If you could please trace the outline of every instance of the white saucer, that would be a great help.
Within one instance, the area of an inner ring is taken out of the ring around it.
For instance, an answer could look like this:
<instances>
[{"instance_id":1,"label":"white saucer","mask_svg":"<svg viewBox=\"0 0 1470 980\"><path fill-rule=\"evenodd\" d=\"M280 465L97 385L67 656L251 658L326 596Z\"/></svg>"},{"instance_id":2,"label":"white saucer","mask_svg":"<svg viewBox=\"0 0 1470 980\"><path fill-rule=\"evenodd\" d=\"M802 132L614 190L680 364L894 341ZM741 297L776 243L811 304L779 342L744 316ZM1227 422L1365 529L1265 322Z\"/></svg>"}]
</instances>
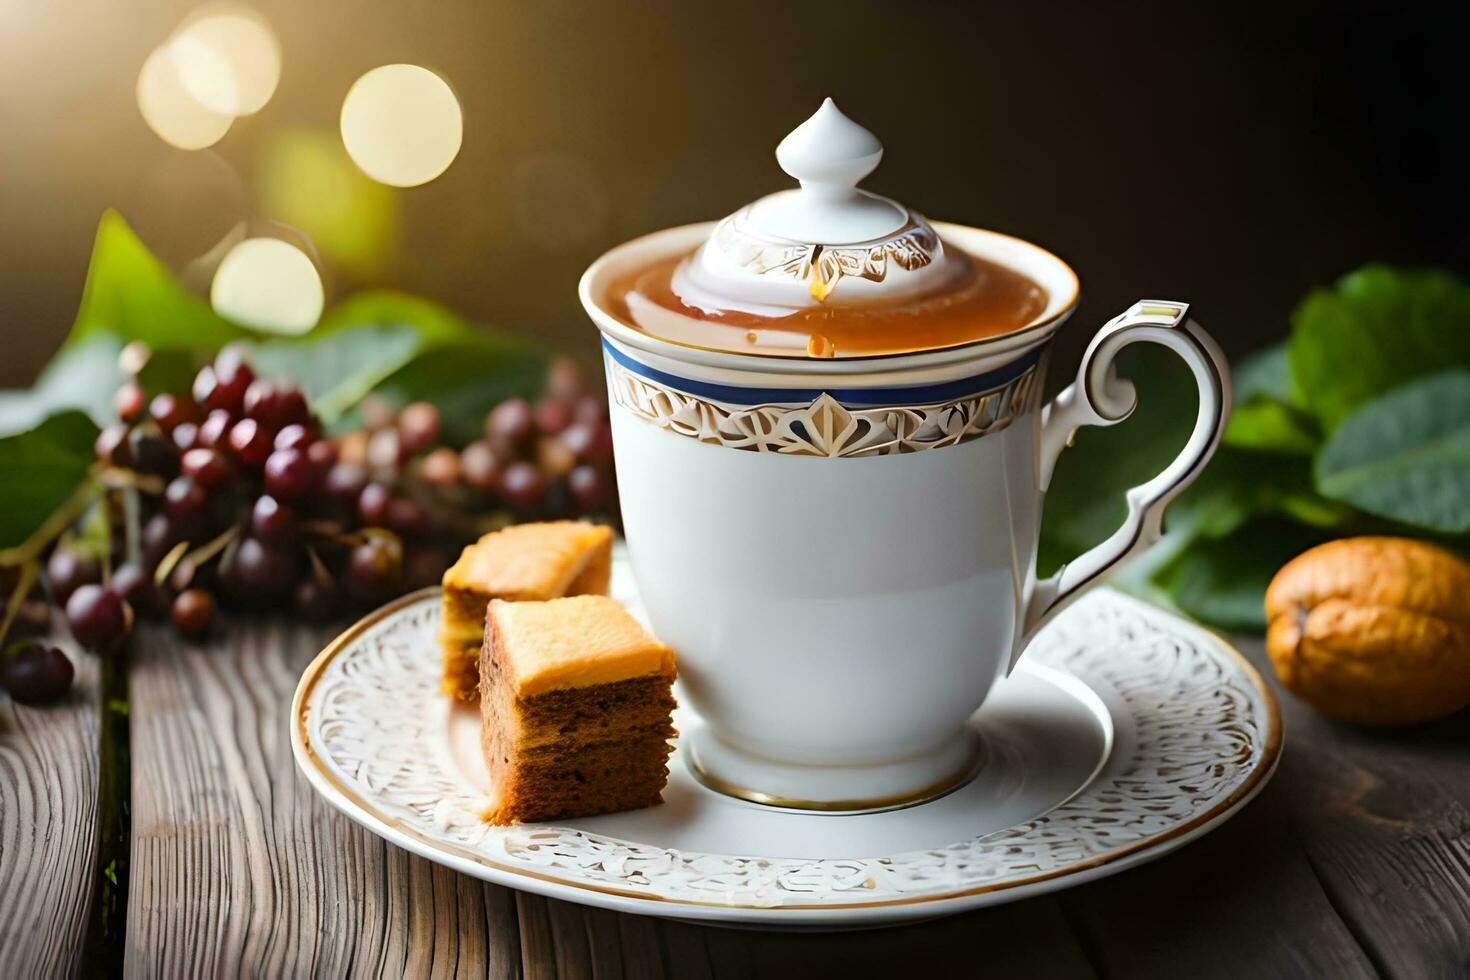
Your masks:
<instances>
[{"instance_id":1,"label":"white saucer","mask_svg":"<svg viewBox=\"0 0 1470 980\"><path fill-rule=\"evenodd\" d=\"M1078 884L1164 854L1223 822L1263 786L1280 754L1281 728L1274 700L1252 667L1218 638L1167 613L1115 593L1100 591L1081 601L1043 632L1011 677L997 686L973 722L984 760L975 778L945 796L907 808L859 814L784 810L727 797L696 782L676 749L663 806L628 813L501 829L480 821L490 786L479 748L478 713L438 695L437 589L394 602L346 631L307 668L296 693L292 737L296 759L315 789L352 819L399 846L482 879L583 904L666 917L766 928L858 928L940 916ZM616 561L612 593L640 612L626 564ZM687 733L701 722L682 710L675 724Z\"/></svg>"}]
</instances>

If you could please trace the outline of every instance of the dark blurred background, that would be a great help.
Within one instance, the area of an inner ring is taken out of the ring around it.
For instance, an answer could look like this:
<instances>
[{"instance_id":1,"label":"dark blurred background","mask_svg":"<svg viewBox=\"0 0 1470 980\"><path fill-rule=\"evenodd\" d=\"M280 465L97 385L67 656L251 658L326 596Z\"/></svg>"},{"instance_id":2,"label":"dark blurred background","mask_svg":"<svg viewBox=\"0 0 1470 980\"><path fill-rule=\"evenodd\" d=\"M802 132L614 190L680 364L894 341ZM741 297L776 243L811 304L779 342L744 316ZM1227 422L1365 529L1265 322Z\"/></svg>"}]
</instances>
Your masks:
<instances>
[{"instance_id":1,"label":"dark blurred background","mask_svg":"<svg viewBox=\"0 0 1470 980\"><path fill-rule=\"evenodd\" d=\"M413 62L439 71L456 89L466 118L463 151L445 175L420 189L363 189L363 244L341 230L319 232L330 300L364 284L392 284L437 298L480 320L538 336L591 359L594 339L574 297L578 274L605 247L656 228L716 217L785 184L771 151L827 94L884 141L888 155L868 185L937 217L1017 233L1058 252L1081 273L1084 299L1064 342L1061 365L1069 369L1090 330L1140 296L1186 299L1233 355L1281 334L1301 294L1368 260L1470 268L1470 200L1459 142L1465 123L1464 26L1426 8L1320 3L1015 5L849 2L745 4L354 0L328 3L258 0L282 44L284 69L274 100L258 115L241 120L211 151L171 151L143 123L133 97L139 66L195 3L0 0L0 305L5 340L0 386L26 385L60 341L75 311L95 227L103 208L118 207L153 248L181 270L243 220L312 224L314 160L332 151L343 94L361 73L382 63Z\"/></svg>"}]
</instances>

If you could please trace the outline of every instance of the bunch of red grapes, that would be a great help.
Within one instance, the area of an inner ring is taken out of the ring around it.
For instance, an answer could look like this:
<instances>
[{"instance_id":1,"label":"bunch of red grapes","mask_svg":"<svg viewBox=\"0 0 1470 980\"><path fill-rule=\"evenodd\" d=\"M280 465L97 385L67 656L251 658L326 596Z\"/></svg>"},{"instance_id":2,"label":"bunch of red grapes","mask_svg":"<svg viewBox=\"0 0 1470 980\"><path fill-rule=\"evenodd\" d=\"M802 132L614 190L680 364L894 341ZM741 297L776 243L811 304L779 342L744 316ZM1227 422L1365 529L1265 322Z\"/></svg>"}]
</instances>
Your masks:
<instances>
[{"instance_id":1,"label":"bunch of red grapes","mask_svg":"<svg viewBox=\"0 0 1470 980\"><path fill-rule=\"evenodd\" d=\"M490 528L521 519L617 515L611 433L603 398L587 389L573 361L553 361L542 399L533 405L518 397L498 404L486 415L483 437L460 450L440 444L440 414L429 402L415 402L397 409L371 396L360 405L363 428L335 437L327 435L300 388L288 379L256 377L243 347L229 347L198 372L190 397L161 393L150 398L134 378L116 394L117 421L100 432L95 449L100 463L139 492L135 540L129 543L123 513L110 513L113 541L106 561L62 542L53 549L43 571L53 603L63 607L74 639L87 649L105 653L125 640L136 616L168 616L182 633L197 636L209 630L219 603L241 608L291 609L312 621L330 619L437 580L464 544ZM0 661L0 685L25 704L52 700L71 686L72 665L58 649L30 644Z\"/></svg>"}]
</instances>

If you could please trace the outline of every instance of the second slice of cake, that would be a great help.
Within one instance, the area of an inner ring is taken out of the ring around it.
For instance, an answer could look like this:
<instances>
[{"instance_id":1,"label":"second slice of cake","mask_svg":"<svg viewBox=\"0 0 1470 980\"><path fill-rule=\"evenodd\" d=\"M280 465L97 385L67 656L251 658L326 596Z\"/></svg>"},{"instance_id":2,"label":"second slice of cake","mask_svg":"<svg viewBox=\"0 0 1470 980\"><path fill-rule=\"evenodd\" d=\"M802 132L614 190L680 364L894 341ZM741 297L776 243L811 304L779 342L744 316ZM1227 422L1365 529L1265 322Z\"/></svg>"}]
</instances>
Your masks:
<instances>
[{"instance_id":1,"label":"second slice of cake","mask_svg":"<svg viewBox=\"0 0 1470 980\"><path fill-rule=\"evenodd\" d=\"M480 668L482 743L493 781L495 804L485 817L493 823L545 820L640 808L660 802L674 730L671 719L675 665L672 651L653 637L618 602L603 596L584 596L540 602L490 602Z\"/></svg>"},{"instance_id":2,"label":"second slice of cake","mask_svg":"<svg viewBox=\"0 0 1470 980\"><path fill-rule=\"evenodd\" d=\"M610 572L612 532L608 527L577 521L559 521L514 525L486 535L464 549L459 559L443 576L443 614L440 636L443 665L442 692L468 702L477 698L479 654L484 635L487 604L493 599L536 601L571 595L607 593Z\"/></svg>"}]
</instances>

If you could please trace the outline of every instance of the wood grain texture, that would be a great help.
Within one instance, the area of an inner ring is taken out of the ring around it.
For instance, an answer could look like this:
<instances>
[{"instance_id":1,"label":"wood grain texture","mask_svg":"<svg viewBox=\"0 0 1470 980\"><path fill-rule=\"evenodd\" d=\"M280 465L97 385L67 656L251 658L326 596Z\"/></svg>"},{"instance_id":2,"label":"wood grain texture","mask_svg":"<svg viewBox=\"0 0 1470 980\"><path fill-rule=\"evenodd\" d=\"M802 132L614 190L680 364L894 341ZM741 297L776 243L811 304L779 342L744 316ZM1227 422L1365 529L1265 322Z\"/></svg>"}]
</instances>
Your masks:
<instances>
[{"instance_id":1,"label":"wood grain texture","mask_svg":"<svg viewBox=\"0 0 1470 980\"><path fill-rule=\"evenodd\" d=\"M289 747L288 706L299 674L327 636L319 630L243 618L228 623L202 647L179 639L163 628L146 628L135 641L132 672L133 840L126 971L129 976L514 976L518 962L516 911L512 893L439 867L386 844L340 816L315 795L297 771Z\"/></svg>"},{"instance_id":2,"label":"wood grain texture","mask_svg":"<svg viewBox=\"0 0 1470 980\"><path fill-rule=\"evenodd\" d=\"M433 865L377 840L323 804L297 774L289 749L288 710L296 678L328 634L298 626L238 619L202 648L152 630L137 643L132 674L134 846L127 963L130 975L496 976L607 978L878 976L1244 976L1282 977L1453 976L1468 973L1470 803L1470 717L1393 735L1330 726L1284 696L1288 735L1282 770L1264 794L1224 828L1162 860L1074 890L925 924L861 933L776 934L711 928L590 909L492 886ZM1245 646L1257 664L1265 663L1258 644Z\"/></svg>"},{"instance_id":3,"label":"wood grain texture","mask_svg":"<svg viewBox=\"0 0 1470 980\"><path fill-rule=\"evenodd\" d=\"M38 709L19 706L0 693L0 977L48 977L74 974L78 969L95 881L94 851L97 799L97 670L95 658L85 655L72 657L77 671L73 692L62 703Z\"/></svg>"}]
</instances>

